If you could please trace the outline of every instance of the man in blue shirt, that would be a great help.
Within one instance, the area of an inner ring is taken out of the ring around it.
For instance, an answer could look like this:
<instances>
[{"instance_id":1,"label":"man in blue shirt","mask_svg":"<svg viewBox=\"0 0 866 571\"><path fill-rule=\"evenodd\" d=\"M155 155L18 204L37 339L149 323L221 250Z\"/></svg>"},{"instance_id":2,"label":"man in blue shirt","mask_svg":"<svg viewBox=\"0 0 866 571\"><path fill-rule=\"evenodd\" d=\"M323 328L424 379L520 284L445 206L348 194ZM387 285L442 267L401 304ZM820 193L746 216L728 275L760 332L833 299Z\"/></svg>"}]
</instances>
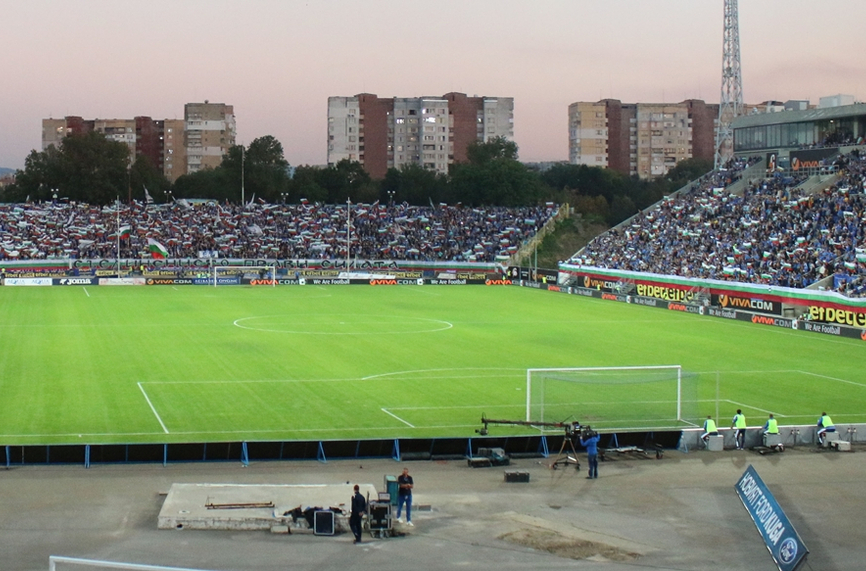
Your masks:
<instances>
[{"instance_id":1,"label":"man in blue shirt","mask_svg":"<svg viewBox=\"0 0 866 571\"><path fill-rule=\"evenodd\" d=\"M405 505L406 511L406 524L409 526L414 526L411 519L412 492L414 485L414 481L407 468L404 468L401 475L397 477L398 487L398 498L397 521L402 523L401 515L403 506Z\"/></svg>"},{"instance_id":2,"label":"man in blue shirt","mask_svg":"<svg viewBox=\"0 0 866 571\"><path fill-rule=\"evenodd\" d=\"M586 432L581 433L580 440L581 445L587 448L588 466L588 474L587 479L596 479L598 476L598 453L597 444L600 440L600 436L586 427ZM585 434L587 438L583 438Z\"/></svg>"}]
</instances>

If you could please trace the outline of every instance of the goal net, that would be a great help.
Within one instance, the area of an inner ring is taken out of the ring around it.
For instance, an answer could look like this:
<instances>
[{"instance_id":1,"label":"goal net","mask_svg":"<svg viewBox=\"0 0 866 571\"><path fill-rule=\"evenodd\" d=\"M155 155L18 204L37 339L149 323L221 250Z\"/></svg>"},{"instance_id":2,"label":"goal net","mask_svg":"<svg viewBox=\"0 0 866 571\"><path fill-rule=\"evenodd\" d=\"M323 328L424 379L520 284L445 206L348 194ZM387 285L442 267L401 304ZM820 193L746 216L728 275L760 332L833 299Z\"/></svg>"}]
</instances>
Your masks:
<instances>
[{"instance_id":1,"label":"goal net","mask_svg":"<svg viewBox=\"0 0 866 571\"><path fill-rule=\"evenodd\" d=\"M526 422L578 422L605 429L645 429L676 428L698 424L697 375L685 374L679 365L666 366L528 369L526 385Z\"/></svg>"},{"instance_id":2,"label":"goal net","mask_svg":"<svg viewBox=\"0 0 866 571\"><path fill-rule=\"evenodd\" d=\"M212 277L212 282L215 287L220 285L220 278L236 278L242 283L244 279L249 280L261 280L262 285L269 285L276 286L277 282L276 266L261 265L255 266L226 265L224 266L213 266Z\"/></svg>"}]
</instances>

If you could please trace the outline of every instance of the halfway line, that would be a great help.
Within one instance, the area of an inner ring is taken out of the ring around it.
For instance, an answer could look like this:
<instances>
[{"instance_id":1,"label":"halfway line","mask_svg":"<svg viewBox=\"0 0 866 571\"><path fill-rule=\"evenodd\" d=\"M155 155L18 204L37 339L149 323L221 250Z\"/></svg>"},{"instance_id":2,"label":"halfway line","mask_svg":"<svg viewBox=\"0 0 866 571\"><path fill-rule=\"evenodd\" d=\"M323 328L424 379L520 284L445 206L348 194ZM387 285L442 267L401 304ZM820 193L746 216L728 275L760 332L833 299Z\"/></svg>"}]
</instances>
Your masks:
<instances>
[{"instance_id":1,"label":"halfway line","mask_svg":"<svg viewBox=\"0 0 866 571\"><path fill-rule=\"evenodd\" d=\"M165 433L168 434L169 432L167 428L161 419L155 408L151 402L142 385L140 381L137 384L144 396L144 397Z\"/></svg>"},{"instance_id":2,"label":"halfway line","mask_svg":"<svg viewBox=\"0 0 866 571\"><path fill-rule=\"evenodd\" d=\"M379 409L396 419L412 428L416 428L416 427L403 419L395 415L384 408Z\"/></svg>"}]
</instances>

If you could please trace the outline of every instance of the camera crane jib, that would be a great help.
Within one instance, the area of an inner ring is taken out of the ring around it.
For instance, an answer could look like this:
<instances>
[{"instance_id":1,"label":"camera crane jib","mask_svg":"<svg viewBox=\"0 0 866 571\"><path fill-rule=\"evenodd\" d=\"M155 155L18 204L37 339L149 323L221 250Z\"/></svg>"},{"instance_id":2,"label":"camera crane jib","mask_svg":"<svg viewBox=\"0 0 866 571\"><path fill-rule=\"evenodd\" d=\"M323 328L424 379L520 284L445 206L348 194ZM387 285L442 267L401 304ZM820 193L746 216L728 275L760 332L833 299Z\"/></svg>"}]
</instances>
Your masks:
<instances>
[{"instance_id":1,"label":"camera crane jib","mask_svg":"<svg viewBox=\"0 0 866 571\"><path fill-rule=\"evenodd\" d=\"M574 465L578 472L580 467L574 440L580 436L581 432L595 434L588 425L583 427L578 421L566 422L544 422L516 420L490 419L482 416L482 428L475 431L483 437L489 434L489 425L493 424L538 427L560 428L564 430L564 436L558 457L548 466L552 469L556 469L561 465Z\"/></svg>"}]
</instances>

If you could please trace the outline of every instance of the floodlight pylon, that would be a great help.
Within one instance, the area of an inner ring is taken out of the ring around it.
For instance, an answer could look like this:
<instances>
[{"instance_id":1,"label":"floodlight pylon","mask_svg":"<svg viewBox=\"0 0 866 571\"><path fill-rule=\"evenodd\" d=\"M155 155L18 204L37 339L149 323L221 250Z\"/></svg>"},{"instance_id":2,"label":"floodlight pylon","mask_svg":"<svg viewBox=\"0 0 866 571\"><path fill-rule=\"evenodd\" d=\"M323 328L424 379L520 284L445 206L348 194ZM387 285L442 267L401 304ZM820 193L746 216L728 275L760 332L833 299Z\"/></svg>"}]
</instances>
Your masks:
<instances>
[{"instance_id":1,"label":"floodlight pylon","mask_svg":"<svg viewBox=\"0 0 866 571\"><path fill-rule=\"evenodd\" d=\"M717 170L733 157L734 147L734 141L732 125L733 120L743 113L742 81L738 16L738 0L724 0L724 9L723 54L721 92L715 150L714 166Z\"/></svg>"}]
</instances>

